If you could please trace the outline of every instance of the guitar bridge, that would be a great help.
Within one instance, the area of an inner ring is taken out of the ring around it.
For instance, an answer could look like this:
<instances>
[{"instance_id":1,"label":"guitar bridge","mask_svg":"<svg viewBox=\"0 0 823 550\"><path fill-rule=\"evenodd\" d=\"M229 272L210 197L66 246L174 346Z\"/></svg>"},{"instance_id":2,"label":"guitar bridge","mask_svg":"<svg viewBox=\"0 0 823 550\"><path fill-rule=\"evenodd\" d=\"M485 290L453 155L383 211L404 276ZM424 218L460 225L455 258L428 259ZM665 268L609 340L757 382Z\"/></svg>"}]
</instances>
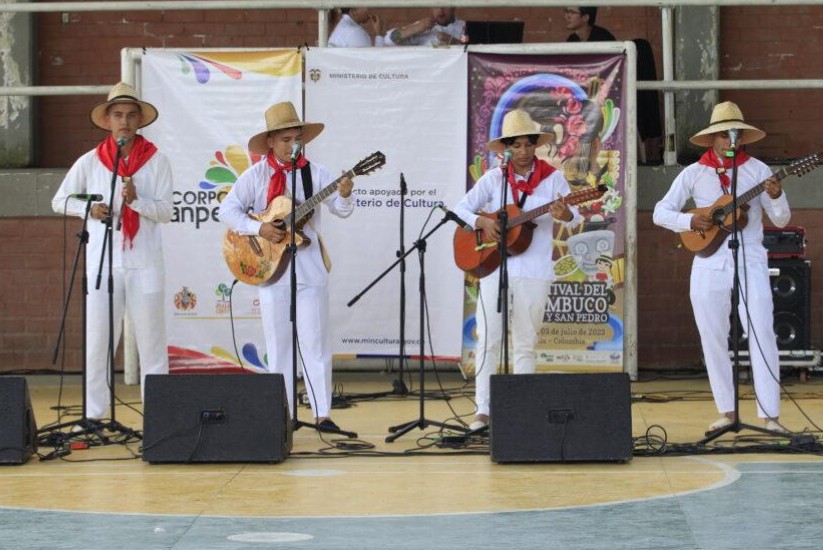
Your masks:
<instances>
[{"instance_id":1,"label":"guitar bridge","mask_svg":"<svg viewBox=\"0 0 823 550\"><path fill-rule=\"evenodd\" d=\"M497 243L491 242L487 242L489 243L483 243L475 247L475 252L479 252L486 249L493 248L497 247Z\"/></svg>"}]
</instances>

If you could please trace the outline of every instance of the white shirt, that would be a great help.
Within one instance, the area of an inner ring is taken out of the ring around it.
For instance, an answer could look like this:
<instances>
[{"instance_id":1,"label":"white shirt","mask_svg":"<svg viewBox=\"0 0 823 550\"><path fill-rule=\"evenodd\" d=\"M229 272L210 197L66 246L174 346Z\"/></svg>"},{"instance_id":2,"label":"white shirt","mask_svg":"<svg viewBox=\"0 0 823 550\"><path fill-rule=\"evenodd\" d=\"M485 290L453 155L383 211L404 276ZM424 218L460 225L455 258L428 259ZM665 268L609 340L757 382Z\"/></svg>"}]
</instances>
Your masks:
<instances>
[{"instance_id":1,"label":"white shirt","mask_svg":"<svg viewBox=\"0 0 823 550\"><path fill-rule=\"evenodd\" d=\"M547 213L532 220L535 224L533 239L528 249L520 254L509 258L508 267L510 277L519 277L549 281L553 281L555 277L552 258L554 219ZM496 212L501 208L501 186L503 174L499 166L486 172L459 203L455 206L454 210L457 216L476 227L477 213L481 211ZM560 170L555 170L546 178L540 182L526 200L523 206L523 211L529 211L549 203L570 193L570 186ZM577 208L569 207L574 217L568 222L562 222L567 227L572 228L578 225L581 219ZM506 184L507 194L507 204L514 204L510 185ZM525 180L528 178L517 175L516 180Z\"/></svg>"},{"instance_id":2,"label":"white shirt","mask_svg":"<svg viewBox=\"0 0 823 550\"><path fill-rule=\"evenodd\" d=\"M158 267L163 265L161 224L171 221L173 212L173 178L169 160L159 150L132 177L138 197L129 206L140 215L140 226L134 240L123 248L123 231L112 231L113 257L113 267L134 268ZM67 174L52 201L52 207L57 213L84 217L87 202L67 197L76 193L101 194L108 205L111 195L112 172L98 160L96 149L88 152L77 160ZM89 216L88 224L89 240L87 252L87 265L97 270L106 228L105 224ZM118 176L115 183L113 207L113 224L117 227L123 202L122 195L122 178Z\"/></svg>"},{"instance_id":3,"label":"white shirt","mask_svg":"<svg viewBox=\"0 0 823 550\"><path fill-rule=\"evenodd\" d=\"M714 169L696 162L688 166L676 177L667 193L655 206L653 220L655 224L676 232L690 231L692 214L680 212L690 197L698 208L709 207L723 195L719 178ZM776 199L772 199L764 191L747 203L751 206L747 213L748 223L740 232L741 252L745 251L745 262L767 263L767 251L763 244L763 210L767 213L773 224L782 228L789 222L791 214L785 191ZM738 167L737 195L741 195L772 176L771 171L766 164L753 157ZM733 263L732 250L724 243L715 253L708 257L695 256L693 266L714 269L724 269ZM734 176L730 169L727 173L730 179Z\"/></svg>"},{"instance_id":4,"label":"white shirt","mask_svg":"<svg viewBox=\"0 0 823 550\"><path fill-rule=\"evenodd\" d=\"M344 14L336 26L328 40L328 45L332 47L371 47L373 44L370 36L366 30L359 24L352 19L348 14ZM384 38L381 36L376 36L374 46L384 46Z\"/></svg>"}]
</instances>

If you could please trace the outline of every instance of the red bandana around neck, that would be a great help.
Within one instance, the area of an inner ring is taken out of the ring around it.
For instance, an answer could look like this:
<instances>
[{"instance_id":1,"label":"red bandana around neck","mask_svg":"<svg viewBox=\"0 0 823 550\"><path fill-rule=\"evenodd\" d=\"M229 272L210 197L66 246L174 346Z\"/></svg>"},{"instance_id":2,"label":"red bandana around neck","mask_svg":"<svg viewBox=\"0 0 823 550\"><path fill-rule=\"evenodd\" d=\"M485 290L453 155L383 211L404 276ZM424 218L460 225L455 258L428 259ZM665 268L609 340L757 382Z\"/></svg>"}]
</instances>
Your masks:
<instances>
[{"instance_id":1,"label":"red bandana around neck","mask_svg":"<svg viewBox=\"0 0 823 550\"><path fill-rule=\"evenodd\" d=\"M699 159L698 163L714 169L719 178L722 189L724 193L728 193L731 182L727 172L733 168L733 161L732 157L727 157L719 158L714 149L710 148ZM736 164L738 168L751 158L750 156L740 149L736 153Z\"/></svg>"},{"instance_id":2,"label":"red bandana around neck","mask_svg":"<svg viewBox=\"0 0 823 550\"><path fill-rule=\"evenodd\" d=\"M141 135L136 135L128 159L120 158L117 169L117 175L124 177L130 177L151 159L157 150L156 146ZM139 229L139 214L128 205L124 203L121 210L122 228L124 237L123 246L124 250L127 240L130 244L130 248L133 248L133 241ZM114 160L117 155L117 145L113 136L111 134L97 146L97 155L103 165L107 167L110 171L114 171Z\"/></svg>"},{"instance_id":3,"label":"red bandana around neck","mask_svg":"<svg viewBox=\"0 0 823 550\"><path fill-rule=\"evenodd\" d=\"M535 158L534 164L534 168L527 180L517 181L514 170L510 167L508 175L508 182L512 189L512 195L515 203L519 203L519 191L523 192L527 195L531 195L540 182L542 181L554 172L556 169L541 159Z\"/></svg>"},{"instance_id":4,"label":"red bandana around neck","mask_svg":"<svg viewBox=\"0 0 823 550\"><path fill-rule=\"evenodd\" d=\"M270 204L272 200L276 197L284 195L286 187L286 173L292 171L294 167L292 162L282 163L276 158L270 149L267 155L267 164L275 170L271 177L268 190L266 205ZM298 170L306 166L308 162L301 152L295 163Z\"/></svg>"}]
</instances>

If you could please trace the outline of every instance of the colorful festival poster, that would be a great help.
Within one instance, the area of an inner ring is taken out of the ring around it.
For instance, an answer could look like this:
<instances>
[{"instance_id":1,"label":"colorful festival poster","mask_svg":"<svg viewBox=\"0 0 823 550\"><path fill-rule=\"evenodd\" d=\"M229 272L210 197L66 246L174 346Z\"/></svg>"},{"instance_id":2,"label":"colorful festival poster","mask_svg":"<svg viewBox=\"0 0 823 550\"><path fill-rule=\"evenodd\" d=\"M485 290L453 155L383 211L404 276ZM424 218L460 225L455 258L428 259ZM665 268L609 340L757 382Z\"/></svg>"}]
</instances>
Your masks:
<instances>
[{"instance_id":1,"label":"colorful festival poster","mask_svg":"<svg viewBox=\"0 0 823 550\"><path fill-rule=\"evenodd\" d=\"M503 117L513 109L522 109L528 112L541 131L552 135L550 142L537 150L537 155L562 172L570 184L572 193L600 188L603 196L577 205L584 221L572 231L556 224L553 254L556 279L549 292L543 327L540 331L537 352L538 371L574 370L587 371L619 371L623 369L624 342L623 338L626 219L623 204L625 181L626 128L624 110L626 91L626 57L622 55L511 55L474 53L469 60L468 189L485 171L501 162L499 156L486 150L486 142L500 135ZM477 279L470 276L466 280L463 337L463 365L466 373L473 374L475 321L474 314L477 296Z\"/></svg>"}]
</instances>

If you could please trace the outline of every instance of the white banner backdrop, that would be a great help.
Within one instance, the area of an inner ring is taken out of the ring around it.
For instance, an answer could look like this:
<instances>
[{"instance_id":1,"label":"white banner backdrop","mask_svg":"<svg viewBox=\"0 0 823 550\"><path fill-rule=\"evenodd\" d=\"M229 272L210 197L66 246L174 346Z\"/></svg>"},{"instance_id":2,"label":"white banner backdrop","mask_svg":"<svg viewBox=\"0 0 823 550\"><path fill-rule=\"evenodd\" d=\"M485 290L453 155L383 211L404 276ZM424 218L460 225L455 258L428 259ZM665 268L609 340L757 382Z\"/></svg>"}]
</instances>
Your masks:
<instances>
[{"instance_id":1,"label":"white banner backdrop","mask_svg":"<svg viewBox=\"0 0 823 550\"><path fill-rule=\"evenodd\" d=\"M330 289L334 348L335 355L396 355L399 344L399 269L395 268L350 308L347 304L394 261L399 247L399 184L401 171L407 183L404 246L409 250L417 239L443 218L441 210L431 211L436 203L454 204L464 194L467 114L466 54L461 50L396 49L392 52L313 49L306 54L306 119L326 123L326 130L307 147L307 157L339 173L378 149L388 157L386 167L374 173L355 178L358 208L350 219L324 218L324 237L333 261ZM157 107L161 117L143 133L171 159L174 175L174 217L164 233L170 366L176 372L237 369L237 354L247 369L262 370L265 348L259 317L257 289L234 280L223 259L221 246L225 228L216 218L220 200L241 173L258 159L247 151L248 137L265 129L263 111L274 102L290 100L302 111L302 54L295 50L242 52L200 52L148 51L142 59L142 96ZM425 257L430 324L426 352L442 358L460 358L463 274L454 265L450 243L456 226L450 222L428 238ZM406 259L406 353L419 353L419 262L416 250ZM230 297L234 322L234 335L230 315Z\"/></svg>"},{"instance_id":2,"label":"white banner backdrop","mask_svg":"<svg viewBox=\"0 0 823 550\"><path fill-rule=\"evenodd\" d=\"M255 161L246 149L249 137L265 129L264 111L275 102L289 100L300 110L302 106L302 56L298 50L192 53L168 51L148 51L142 59L142 98L157 106L160 117L143 132L171 161L174 177L174 217L164 233L170 367L174 371L236 368L235 341L245 368L261 370L265 349L259 314L257 288L240 283L231 288L234 278L226 266L221 249L225 226L216 218L221 194L227 193L238 176ZM235 334L233 339L229 307L231 295Z\"/></svg>"},{"instance_id":3,"label":"white banner backdrop","mask_svg":"<svg viewBox=\"0 0 823 550\"><path fill-rule=\"evenodd\" d=\"M307 120L326 123L326 130L308 146L308 157L327 166L333 172L351 168L360 160L379 149L388 159L383 170L355 179L356 212L348 219L324 217L324 238L332 256L331 309L335 354L394 355L399 349L400 270L397 266L350 307L346 305L396 261L400 244L400 181L402 173L408 188L405 204L405 230L401 241L407 251L443 218L442 210L432 210L439 201L453 206L464 194L467 123L467 54L460 48L312 49L306 53L305 90ZM453 264L452 237L457 225L450 222L426 239L425 274L430 332L426 334L425 356L460 358L461 349L463 273ZM419 288L420 262L417 250L406 257L406 354L419 354Z\"/></svg>"}]
</instances>

